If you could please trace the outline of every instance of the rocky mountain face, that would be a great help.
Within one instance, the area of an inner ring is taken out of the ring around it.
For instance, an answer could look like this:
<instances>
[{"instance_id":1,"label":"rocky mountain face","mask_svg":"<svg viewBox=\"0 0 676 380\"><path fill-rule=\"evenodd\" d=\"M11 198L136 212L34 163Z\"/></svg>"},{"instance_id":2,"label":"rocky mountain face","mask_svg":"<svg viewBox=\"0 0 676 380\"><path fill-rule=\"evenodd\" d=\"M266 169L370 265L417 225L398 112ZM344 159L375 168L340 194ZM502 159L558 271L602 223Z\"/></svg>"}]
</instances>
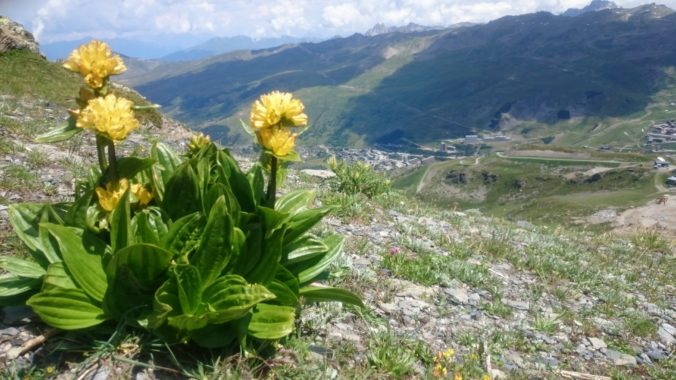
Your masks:
<instances>
[{"instance_id":1,"label":"rocky mountain face","mask_svg":"<svg viewBox=\"0 0 676 380\"><path fill-rule=\"evenodd\" d=\"M28 49L36 53L39 53L39 47L32 34L24 29L22 25L0 15L0 53L2 53L17 49Z\"/></svg>"},{"instance_id":2,"label":"rocky mountain face","mask_svg":"<svg viewBox=\"0 0 676 380\"><path fill-rule=\"evenodd\" d=\"M594 12L611 9L616 9L620 7L612 1L602 0L593 0L590 4L583 8L571 8L567 10L563 13L564 16L575 17L588 12Z\"/></svg>"},{"instance_id":3,"label":"rocky mountain face","mask_svg":"<svg viewBox=\"0 0 676 380\"><path fill-rule=\"evenodd\" d=\"M357 34L349 37L263 50L237 56L228 55L169 70L157 69L163 76L138 75L142 82L130 82L145 95L164 106L172 116L203 129L225 142L239 142L236 132L241 129L239 121L255 97L274 89L292 91L306 101L313 125L303 138L340 145L359 143L393 142L407 140L425 141L461 136L477 131L503 129L524 122L538 123L543 126L590 117L623 117L643 110L656 92L670 83L664 69L676 63L676 15L665 6L648 5L635 8L583 13L576 17L558 16L546 12L501 18L487 24L440 30L376 34L387 30L382 26L372 31L370 36ZM593 3L594 10L604 4Z\"/></svg>"},{"instance_id":4,"label":"rocky mountain face","mask_svg":"<svg viewBox=\"0 0 676 380\"><path fill-rule=\"evenodd\" d=\"M435 27L425 26L413 23L410 23L404 26L388 26L379 22L370 29L363 34L369 37L374 36L382 34L391 33L409 33L430 31L444 29L441 27Z\"/></svg>"}]
</instances>

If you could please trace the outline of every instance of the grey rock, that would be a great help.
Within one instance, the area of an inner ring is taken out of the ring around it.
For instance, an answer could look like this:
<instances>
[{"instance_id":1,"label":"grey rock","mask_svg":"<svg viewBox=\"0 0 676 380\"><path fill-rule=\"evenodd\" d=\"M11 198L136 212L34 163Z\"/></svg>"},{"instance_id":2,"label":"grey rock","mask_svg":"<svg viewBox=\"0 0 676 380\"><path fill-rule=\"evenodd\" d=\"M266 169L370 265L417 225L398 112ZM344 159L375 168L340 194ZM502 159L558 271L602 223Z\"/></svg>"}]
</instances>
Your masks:
<instances>
[{"instance_id":1,"label":"grey rock","mask_svg":"<svg viewBox=\"0 0 676 380\"><path fill-rule=\"evenodd\" d=\"M658 337L659 335L661 341L665 343L667 345L673 345L675 341L673 330L674 332L674 327L666 323L663 323L658 330Z\"/></svg>"},{"instance_id":2,"label":"grey rock","mask_svg":"<svg viewBox=\"0 0 676 380\"><path fill-rule=\"evenodd\" d=\"M443 290L449 296L450 300L454 303L464 305L469 303L469 297L466 290L463 288L447 288Z\"/></svg>"},{"instance_id":3,"label":"grey rock","mask_svg":"<svg viewBox=\"0 0 676 380\"><path fill-rule=\"evenodd\" d=\"M647 356L651 359L655 361L659 361L663 360L667 358L667 355L661 350L655 349L647 352Z\"/></svg>"},{"instance_id":4,"label":"grey rock","mask_svg":"<svg viewBox=\"0 0 676 380\"><path fill-rule=\"evenodd\" d=\"M593 337L592 337L587 338L587 339L594 350L598 350L607 348L607 344L601 339Z\"/></svg>"},{"instance_id":5,"label":"grey rock","mask_svg":"<svg viewBox=\"0 0 676 380\"><path fill-rule=\"evenodd\" d=\"M637 361L634 356L623 353L610 349L606 351L606 356L611 362L611 363L617 366L628 366L633 367L637 365Z\"/></svg>"},{"instance_id":6,"label":"grey rock","mask_svg":"<svg viewBox=\"0 0 676 380\"><path fill-rule=\"evenodd\" d=\"M516 367L520 368L524 368L524 361L522 357L517 353L512 351L508 351L508 352L504 354L504 359L509 362L515 365Z\"/></svg>"},{"instance_id":7,"label":"grey rock","mask_svg":"<svg viewBox=\"0 0 676 380\"><path fill-rule=\"evenodd\" d=\"M528 302L515 300L507 299L503 299L503 303L508 306L509 306L518 310L526 311L529 310L530 306Z\"/></svg>"},{"instance_id":8,"label":"grey rock","mask_svg":"<svg viewBox=\"0 0 676 380\"><path fill-rule=\"evenodd\" d=\"M470 293L468 300L469 304L474 306L479 305L479 304L481 300L481 296L477 293L472 293L471 295Z\"/></svg>"},{"instance_id":9,"label":"grey rock","mask_svg":"<svg viewBox=\"0 0 676 380\"><path fill-rule=\"evenodd\" d=\"M0 335L9 336L14 336L18 334L19 334L20 330L15 327L7 327L9 328L0 329Z\"/></svg>"},{"instance_id":10,"label":"grey rock","mask_svg":"<svg viewBox=\"0 0 676 380\"><path fill-rule=\"evenodd\" d=\"M2 53L18 49L28 49L36 53L39 53L38 45L32 34L24 29L23 26L5 17L0 16L0 53Z\"/></svg>"}]
</instances>

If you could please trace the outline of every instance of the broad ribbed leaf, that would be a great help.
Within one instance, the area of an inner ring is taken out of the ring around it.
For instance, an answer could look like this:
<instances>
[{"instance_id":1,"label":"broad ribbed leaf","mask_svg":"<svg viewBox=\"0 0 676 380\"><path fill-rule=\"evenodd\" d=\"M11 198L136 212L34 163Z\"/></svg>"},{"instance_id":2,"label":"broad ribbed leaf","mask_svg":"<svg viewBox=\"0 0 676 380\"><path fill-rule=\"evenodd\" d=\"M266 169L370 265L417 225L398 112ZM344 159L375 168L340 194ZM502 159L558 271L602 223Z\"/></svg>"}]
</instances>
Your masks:
<instances>
[{"instance_id":1,"label":"broad ribbed leaf","mask_svg":"<svg viewBox=\"0 0 676 380\"><path fill-rule=\"evenodd\" d=\"M163 237L161 245L168 250L177 254L181 254L186 246L194 236L202 224L201 213L196 212L180 218L172 223L166 235Z\"/></svg>"},{"instance_id":2,"label":"broad ribbed leaf","mask_svg":"<svg viewBox=\"0 0 676 380\"><path fill-rule=\"evenodd\" d=\"M278 230L271 236L263 240L261 251L261 255L258 260L256 266L245 276L248 281L252 283L260 283L265 284L275 277L278 269L282 254L282 242L284 231L282 230Z\"/></svg>"},{"instance_id":3,"label":"broad ribbed leaf","mask_svg":"<svg viewBox=\"0 0 676 380\"><path fill-rule=\"evenodd\" d=\"M149 328L154 329L159 328L166 320L168 316L178 314L180 311L180 302L178 298L178 290L175 278L171 277L164 282L156 291L154 297L153 310L148 318Z\"/></svg>"},{"instance_id":4,"label":"broad ribbed leaf","mask_svg":"<svg viewBox=\"0 0 676 380\"><path fill-rule=\"evenodd\" d=\"M232 233L233 229L232 222L229 215L228 215L224 197L220 197L216 202L212 208L200 241L200 245L197 251L190 259L190 263L198 269L203 285L207 286L213 282L221 273L233 256L232 245Z\"/></svg>"},{"instance_id":5,"label":"broad ribbed leaf","mask_svg":"<svg viewBox=\"0 0 676 380\"><path fill-rule=\"evenodd\" d=\"M268 340L279 339L289 335L293 331L295 318L295 308L286 306L271 305L260 303L255 309L248 327L249 334L255 338Z\"/></svg>"},{"instance_id":6,"label":"broad ribbed leaf","mask_svg":"<svg viewBox=\"0 0 676 380\"><path fill-rule=\"evenodd\" d=\"M171 263L172 253L154 245L146 244L135 244L121 250L115 254L108 264L106 270L108 277L108 291L106 295L105 310L110 314L115 316L125 314L130 316L142 314L151 308L155 291L166 278L164 274ZM128 314L132 308L132 314Z\"/></svg>"},{"instance_id":7,"label":"broad ribbed leaf","mask_svg":"<svg viewBox=\"0 0 676 380\"><path fill-rule=\"evenodd\" d=\"M42 134L37 136L36 142L41 143L53 143L67 140L80 133L84 130L76 126L76 120L74 117L70 117L67 121L58 127L50 129L50 130Z\"/></svg>"},{"instance_id":8,"label":"broad ribbed leaf","mask_svg":"<svg viewBox=\"0 0 676 380\"><path fill-rule=\"evenodd\" d=\"M126 178L130 179L135 177L139 173L153 166L156 161L148 158L144 159L136 157L122 157L117 159L117 172L120 178Z\"/></svg>"},{"instance_id":9,"label":"broad ribbed leaf","mask_svg":"<svg viewBox=\"0 0 676 380\"><path fill-rule=\"evenodd\" d=\"M111 245L113 254L133 243L133 234L130 217L131 217L129 198L130 198L130 192L128 189L119 201L116 207L112 212L110 220L111 228Z\"/></svg>"},{"instance_id":10,"label":"broad ribbed leaf","mask_svg":"<svg viewBox=\"0 0 676 380\"><path fill-rule=\"evenodd\" d=\"M65 330L76 330L95 326L106 320L103 310L90 299L85 292L79 289L52 289L48 291L39 293L30 298L27 303L40 318L46 323L54 327Z\"/></svg>"},{"instance_id":11,"label":"broad ribbed leaf","mask_svg":"<svg viewBox=\"0 0 676 380\"><path fill-rule=\"evenodd\" d=\"M107 287L107 281L102 262L102 256L106 248L106 244L95 236L90 233L80 229L53 224L41 224L40 226L47 229L57 241L67 270L73 278L76 284L90 297L98 301L102 300Z\"/></svg>"},{"instance_id":12,"label":"broad ribbed leaf","mask_svg":"<svg viewBox=\"0 0 676 380\"><path fill-rule=\"evenodd\" d=\"M189 265L183 265L176 268L176 274L175 272L178 288L178 295L181 308L184 314L194 314L201 302L202 283L201 285L200 275L196 267Z\"/></svg>"},{"instance_id":13,"label":"broad ribbed leaf","mask_svg":"<svg viewBox=\"0 0 676 380\"><path fill-rule=\"evenodd\" d=\"M39 226L40 222L57 221L50 218L51 213L47 210L52 206L46 205L41 205L27 203L10 205L8 211L10 224L13 226L14 230L17 235L29 249L40 264L46 264L61 261L61 259L53 246L40 235Z\"/></svg>"},{"instance_id":14,"label":"broad ribbed leaf","mask_svg":"<svg viewBox=\"0 0 676 380\"><path fill-rule=\"evenodd\" d=\"M344 239L341 235L333 235L326 238L324 242L328 247L327 253L318 260L315 264L308 268L298 271L298 278L301 285L309 282L326 270L329 266L340 254L342 250ZM306 263L301 263L302 265Z\"/></svg>"},{"instance_id":15,"label":"broad ribbed leaf","mask_svg":"<svg viewBox=\"0 0 676 380\"><path fill-rule=\"evenodd\" d=\"M218 279L208 288L204 292L203 299L206 304L209 311L208 316L210 323L218 324L242 317L253 307L257 304L264 301L274 299L275 295L264 286L259 284L248 284L245 279L237 275L227 275Z\"/></svg>"},{"instance_id":16,"label":"broad ribbed leaf","mask_svg":"<svg viewBox=\"0 0 676 380\"><path fill-rule=\"evenodd\" d=\"M313 190L297 190L288 193L278 199L275 205L275 210L292 215L294 215L301 211L305 211L312 203L317 195Z\"/></svg>"},{"instance_id":17,"label":"broad ribbed leaf","mask_svg":"<svg viewBox=\"0 0 676 380\"><path fill-rule=\"evenodd\" d=\"M45 275L46 273L45 269L41 266L33 261L29 261L10 256L0 257L0 268L10 273L21 277L38 279Z\"/></svg>"},{"instance_id":18,"label":"broad ribbed leaf","mask_svg":"<svg viewBox=\"0 0 676 380\"><path fill-rule=\"evenodd\" d=\"M43 280L42 287L42 291L46 291L52 289L73 289L77 288L77 287L71 278L67 273L63 262L59 262L48 265L47 272Z\"/></svg>"},{"instance_id":19,"label":"broad ribbed leaf","mask_svg":"<svg viewBox=\"0 0 676 380\"><path fill-rule=\"evenodd\" d=\"M29 278L24 278L10 274L2 274L0 277L0 305L11 304L15 302L3 302L15 296L27 293L38 288L41 282L37 279Z\"/></svg>"},{"instance_id":20,"label":"broad ribbed leaf","mask_svg":"<svg viewBox=\"0 0 676 380\"><path fill-rule=\"evenodd\" d=\"M309 286L300 289L300 295L305 298L306 301L311 302L332 302L332 301L355 305L361 307L365 307L360 297L351 292L343 289L328 287L319 287Z\"/></svg>"},{"instance_id":21,"label":"broad ribbed leaf","mask_svg":"<svg viewBox=\"0 0 676 380\"><path fill-rule=\"evenodd\" d=\"M171 149L162 143L155 143L151 149L151 157L159 166L162 183L167 184L177 167L180 165L181 161L180 157Z\"/></svg>"},{"instance_id":22,"label":"broad ribbed leaf","mask_svg":"<svg viewBox=\"0 0 676 380\"><path fill-rule=\"evenodd\" d=\"M283 248L284 256L286 259L286 263L291 264L312 259L324 254L328 251L328 248L324 242L315 236L310 234L298 238Z\"/></svg>"},{"instance_id":23,"label":"broad ribbed leaf","mask_svg":"<svg viewBox=\"0 0 676 380\"><path fill-rule=\"evenodd\" d=\"M254 199L256 204L262 203L265 196L265 189L264 187L265 183L263 173L262 165L257 161L252 167L247 175L249 181L252 188Z\"/></svg>"},{"instance_id":24,"label":"broad ribbed leaf","mask_svg":"<svg viewBox=\"0 0 676 380\"><path fill-rule=\"evenodd\" d=\"M134 244L123 249L117 252L109 263L106 269L109 279L114 280L121 270L128 270L138 281L145 282L152 282L159 276L164 273L169 266L173 257L172 252L151 244Z\"/></svg>"},{"instance_id":25,"label":"broad ribbed leaf","mask_svg":"<svg viewBox=\"0 0 676 380\"><path fill-rule=\"evenodd\" d=\"M199 179L188 161L178 167L166 185L162 208L167 212L171 219L175 220L186 215L201 210L200 198Z\"/></svg>"},{"instance_id":26,"label":"broad ribbed leaf","mask_svg":"<svg viewBox=\"0 0 676 380\"><path fill-rule=\"evenodd\" d=\"M291 243L296 239L308 231L318 223L328 213L333 210L333 207L324 207L302 211L292 216L287 222L287 231L284 237L284 244L285 246Z\"/></svg>"},{"instance_id":27,"label":"broad ribbed leaf","mask_svg":"<svg viewBox=\"0 0 676 380\"><path fill-rule=\"evenodd\" d=\"M135 214L131 221L131 227L134 232L135 240L139 242L157 245L160 245L163 237L167 235L168 229L161 216L155 209L146 209Z\"/></svg>"},{"instance_id":28,"label":"broad ribbed leaf","mask_svg":"<svg viewBox=\"0 0 676 380\"><path fill-rule=\"evenodd\" d=\"M293 306L297 305L298 301L298 296L288 285L281 281L276 279L274 279L265 286L276 296L274 303L282 305Z\"/></svg>"}]
</instances>

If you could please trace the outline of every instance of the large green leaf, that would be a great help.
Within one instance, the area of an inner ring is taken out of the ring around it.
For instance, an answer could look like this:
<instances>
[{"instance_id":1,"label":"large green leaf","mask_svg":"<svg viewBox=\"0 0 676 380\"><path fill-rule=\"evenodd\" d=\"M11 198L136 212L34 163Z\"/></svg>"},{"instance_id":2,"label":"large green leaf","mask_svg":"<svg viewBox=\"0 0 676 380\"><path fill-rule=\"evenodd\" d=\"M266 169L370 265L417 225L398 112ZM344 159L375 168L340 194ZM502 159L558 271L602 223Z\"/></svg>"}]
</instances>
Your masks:
<instances>
[{"instance_id":1,"label":"large green leaf","mask_svg":"<svg viewBox=\"0 0 676 380\"><path fill-rule=\"evenodd\" d=\"M76 289L77 287L70 276L67 273L63 262L59 262L48 265L47 272L43 280L42 287L42 291L46 291L52 289Z\"/></svg>"},{"instance_id":2,"label":"large green leaf","mask_svg":"<svg viewBox=\"0 0 676 380\"><path fill-rule=\"evenodd\" d=\"M326 214L333 210L333 207L323 207L321 208L311 209L300 212L292 216L287 222L287 231L284 237L284 245L286 246L315 226Z\"/></svg>"},{"instance_id":3,"label":"large green leaf","mask_svg":"<svg viewBox=\"0 0 676 380\"><path fill-rule=\"evenodd\" d=\"M176 169L173 176L169 180L166 185L162 208L167 212L171 219L175 220L186 215L200 210L201 206L200 199L200 181L189 162L185 162Z\"/></svg>"},{"instance_id":4,"label":"large green leaf","mask_svg":"<svg viewBox=\"0 0 676 380\"><path fill-rule=\"evenodd\" d=\"M41 143L53 143L62 141L67 140L80 133L84 130L76 126L76 120L74 117L70 117L67 121L58 127L53 128L42 134L37 136L36 142Z\"/></svg>"},{"instance_id":5,"label":"large green leaf","mask_svg":"<svg viewBox=\"0 0 676 380\"><path fill-rule=\"evenodd\" d=\"M168 250L178 255L180 255L190 248L193 241L193 238L196 244L200 236L196 236L202 226L203 220L199 212L196 212L182 217L174 222L170 227L166 235L163 237L161 245Z\"/></svg>"},{"instance_id":6,"label":"large green leaf","mask_svg":"<svg viewBox=\"0 0 676 380\"><path fill-rule=\"evenodd\" d=\"M181 161L180 157L169 147L161 143L155 143L151 149L151 158L156 162L161 175L161 179L164 184L167 184L177 167L180 165Z\"/></svg>"},{"instance_id":7,"label":"large green leaf","mask_svg":"<svg viewBox=\"0 0 676 380\"><path fill-rule=\"evenodd\" d=\"M76 228L47 223L39 225L43 228L47 229L57 241L60 248L60 251L68 271L77 285L90 297L98 301L102 300L107 288L107 281L102 262L102 256L106 248L106 244L91 233Z\"/></svg>"},{"instance_id":8,"label":"large green leaf","mask_svg":"<svg viewBox=\"0 0 676 380\"><path fill-rule=\"evenodd\" d=\"M130 192L128 189L119 201L112 213L110 219L111 230L110 235L112 252L113 254L133 243L133 233L131 225L130 196Z\"/></svg>"},{"instance_id":9,"label":"large green leaf","mask_svg":"<svg viewBox=\"0 0 676 380\"><path fill-rule=\"evenodd\" d=\"M261 255L259 258L257 263L249 273L245 276L249 282L256 283L261 283L265 284L276 276L282 254L282 242L284 231L282 230L278 230L271 236L263 240L263 244L261 248Z\"/></svg>"},{"instance_id":10,"label":"large green leaf","mask_svg":"<svg viewBox=\"0 0 676 380\"><path fill-rule=\"evenodd\" d=\"M204 292L203 299L206 304L207 310L211 311L209 318L212 323L222 323L239 318L245 315L247 311L259 303L268 300L274 299L275 295L264 286L259 284L248 284L245 279L238 275L226 275L218 279L209 287Z\"/></svg>"},{"instance_id":11,"label":"large green leaf","mask_svg":"<svg viewBox=\"0 0 676 380\"><path fill-rule=\"evenodd\" d=\"M147 208L135 214L131 221L132 230L134 231L135 241L157 245L161 245L161 241L167 234L168 228L163 220L159 209L153 208Z\"/></svg>"},{"instance_id":12,"label":"large green leaf","mask_svg":"<svg viewBox=\"0 0 676 380\"><path fill-rule=\"evenodd\" d=\"M289 335L293 331L295 319L295 307L272 305L262 303L257 305L254 311L249 324L248 329L249 334L255 338L269 340L279 339Z\"/></svg>"},{"instance_id":13,"label":"large green leaf","mask_svg":"<svg viewBox=\"0 0 676 380\"><path fill-rule=\"evenodd\" d=\"M274 279L265 285L276 296L275 303L282 305L293 306L298 305L298 296L288 285L278 279Z\"/></svg>"},{"instance_id":14,"label":"large green leaf","mask_svg":"<svg viewBox=\"0 0 676 380\"><path fill-rule=\"evenodd\" d=\"M249 181L252 188L254 199L256 204L259 204L263 202L265 195L265 184L262 165L257 161L252 167L247 175Z\"/></svg>"},{"instance_id":15,"label":"large green leaf","mask_svg":"<svg viewBox=\"0 0 676 380\"><path fill-rule=\"evenodd\" d=\"M0 268L10 273L21 277L38 279L46 274L45 268L34 262L21 259L11 256L7 256L5 257L0 257Z\"/></svg>"},{"instance_id":16,"label":"large green leaf","mask_svg":"<svg viewBox=\"0 0 676 380\"><path fill-rule=\"evenodd\" d=\"M149 244L134 244L119 251L115 254L106 267L106 271L108 278L108 289L105 306L106 310L112 315L128 314L130 316L139 315L151 309L156 289L166 280L165 274L171 262L173 254L165 249Z\"/></svg>"},{"instance_id":17,"label":"large green leaf","mask_svg":"<svg viewBox=\"0 0 676 380\"><path fill-rule=\"evenodd\" d=\"M278 199L275 205L275 210L293 215L306 210L310 207L316 196L315 192L311 190L297 190L288 193Z\"/></svg>"},{"instance_id":18,"label":"large green leaf","mask_svg":"<svg viewBox=\"0 0 676 380\"><path fill-rule=\"evenodd\" d=\"M341 253L344 239L341 235L332 235L324 239L324 243L329 247L327 253L314 263L312 266L303 268L307 262L302 262L297 266L293 268L299 271L290 270L294 273L297 273L300 284L305 284L315 279L320 274L326 270L329 266Z\"/></svg>"},{"instance_id":19,"label":"large green leaf","mask_svg":"<svg viewBox=\"0 0 676 380\"><path fill-rule=\"evenodd\" d=\"M75 330L95 326L106 320L103 310L90 299L84 291L79 289L52 289L47 291L38 293L30 298L27 303L40 318L46 323L54 327L65 330Z\"/></svg>"},{"instance_id":20,"label":"large green leaf","mask_svg":"<svg viewBox=\"0 0 676 380\"><path fill-rule=\"evenodd\" d=\"M39 279L25 278L10 274L2 274L0 277L0 306L18 304L23 302L28 295L39 287L40 283Z\"/></svg>"},{"instance_id":21,"label":"large green leaf","mask_svg":"<svg viewBox=\"0 0 676 380\"><path fill-rule=\"evenodd\" d=\"M194 330L190 332L190 338L202 347L211 348L219 348L228 346L234 343L239 336L236 326L232 323L228 323L224 324L211 324L199 329Z\"/></svg>"},{"instance_id":22,"label":"large green leaf","mask_svg":"<svg viewBox=\"0 0 676 380\"><path fill-rule=\"evenodd\" d=\"M199 248L190 259L190 263L197 267L204 286L208 286L218 277L234 255L232 242L233 226L229 215L228 215L224 197L220 197L213 206L210 213L200 241Z\"/></svg>"},{"instance_id":23,"label":"large green leaf","mask_svg":"<svg viewBox=\"0 0 676 380\"><path fill-rule=\"evenodd\" d=\"M158 288L154 295L153 310L149 317L148 316L149 328L156 329L163 325L168 317L172 315L176 315L180 313L180 302L178 296L178 289L175 277L170 277Z\"/></svg>"},{"instance_id":24,"label":"large green leaf","mask_svg":"<svg viewBox=\"0 0 676 380\"><path fill-rule=\"evenodd\" d=\"M196 312L198 307L201 302L202 289L202 285L199 272L196 267L189 265L182 265L175 268L175 274L178 287L178 296L181 307L184 314L192 314Z\"/></svg>"},{"instance_id":25,"label":"large green leaf","mask_svg":"<svg viewBox=\"0 0 676 380\"><path fill-rule=\"evenodd\" d=\"M329 250L325 243L317 237L311 234L307 234L295 240L283 248L284 256L287 264L291 264L312 259L324 254Z\"/></svg>"},{"instance_id":26,"label":"large green leaf","mask_svg":"<svg viewBox=\"0 0 676 380\"><path fill-rule=\"evenodd\" d=\"M132 157L123 157L117 159L117 172L120 178L132 179L139 173L146 169L151 168L156 161L148 158L144 159L136 157L130 156Z\"/></svg>"},{"instance_id":27,"label":"large green leaf","mask_svg":"<svg viewBox=\"0 0 676 380\"><path fill-rule=\"evenodd\" d=\"M109 279L114 280L122 269L128 271L139 281L144 282L152 282L165 272L169 266L173 257L173 253L158 246L150 244L141 243L129 246L117 252L107 266L106 270Z\"/></svg>"},{"instance_id":28,"label":"large green leaf","mask_svg":"<svg viewBox=\"0 0 676 380\"><path fill-rule=\"evenodd\" d=\"M300 295L305 298L306 301L311 302L330 302L332 301L355 305L361 307L365 307L360 297L351 292L343 289L328 287L321 287L309 286L300 289Z\"/></svg>"},{"instance_id":29,"label":"large green leaf","mask_svg":"<svg viewBox=\"0 0 676 380\"><path fill-rule=\"evenodd\" d=\"M47 243L40 234L39 227L39 223L43 221L49 221L50 213L46 210L51 206L26 203L10 205L8 211L10 224L12 225L16 234L20 238L33 254L37 261L45 266L49 263L57 262L61 260L53 246Z\"/></svg>"}]
</instances>

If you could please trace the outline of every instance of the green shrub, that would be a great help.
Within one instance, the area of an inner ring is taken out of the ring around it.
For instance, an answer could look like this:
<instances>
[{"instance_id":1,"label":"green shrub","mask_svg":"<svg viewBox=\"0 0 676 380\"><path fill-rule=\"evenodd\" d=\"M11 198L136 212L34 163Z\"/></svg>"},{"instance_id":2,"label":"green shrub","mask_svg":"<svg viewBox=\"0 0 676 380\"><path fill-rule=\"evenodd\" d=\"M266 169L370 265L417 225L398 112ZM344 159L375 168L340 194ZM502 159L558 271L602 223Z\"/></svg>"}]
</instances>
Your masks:
<instances>
[{"instance_id":1,"label":"green shrub","mask_svg":"<svg viewBox=\"0 0 676 380\"><path fill-rule=\"evenodd\" d=\"M45 323L63 330L80 330L110 322L121 323L149 330L167 342L194 342L205 347L225 347L234 352L259 351L267 342L288 336L293 330L300 305L307 302L334 301L363 306L359 297L345 290L312 285L341 253L344 237L337 235L318 236L309 231L333 208L312 208L315 195L312 191L294 191L276 200L276 173L280 161L298 157L293 149L297 135L284 117L269 125L259 126L255 131L258 140L265 148L262 159L270 170L266 192L263 165L258 162L245 174L227 150L221 150L204 137L195 139L183 158L162 144L153 145L149 157L116 157L114 140L122 139L137 126L126 100L116 100L106 95L107 76L94 88L83 88L78 99L81 109L73 114L68 125L48 133L42 140L55 141L70 138L91 121L95 130L99 166L79 181L74 202L48 205L26 203L11 205L9 209L10 224L31 253L33 260L5 257L0 260L0 268L7 272L0 276L0 306L26 302ZM266 96L281 98L284 102L269 103L280 107L291 103L297 115L304 107L288 94L274 93ZM257 112L263 114L268 111L261 105ZM296 117L295 121L306 122L306 118Z\"/></svg>"},{"instance_id":2,"label":"green shrub","mask_svg":"<svg viewBox=\"0 0 676 380\"><path fill-rule=\"evenodd\" d=\"M336 191L350 195L354 195L360 193L370 198L389 192L391 185L390 180L383 175L373 170L371 166L363 162L357 162L350 165L345 162L332 157L328 162L329 169L334 172L336 176L331 185Z\"/></svg>"}]
</instances>

